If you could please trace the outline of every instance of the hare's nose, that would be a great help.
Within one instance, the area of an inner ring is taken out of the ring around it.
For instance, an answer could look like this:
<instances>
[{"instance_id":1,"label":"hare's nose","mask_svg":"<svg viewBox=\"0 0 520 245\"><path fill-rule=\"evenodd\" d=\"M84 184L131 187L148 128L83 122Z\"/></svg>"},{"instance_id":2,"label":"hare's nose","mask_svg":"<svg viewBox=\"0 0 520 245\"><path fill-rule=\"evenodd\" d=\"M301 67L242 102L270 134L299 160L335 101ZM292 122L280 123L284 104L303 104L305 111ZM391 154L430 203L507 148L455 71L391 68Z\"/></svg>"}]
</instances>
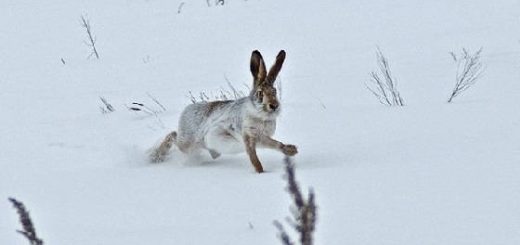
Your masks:
<instances>
[{"instance_id":1,"label":"hare's nose","mask_svg":"<svg viewBox=\"0 0 520 245\"><path fill-rule=\"evenodd\" d=\"M274 104L269 104L269 108L274 111L275 110L278 108L278 104L276 104L272 103Z\"/></svg>"}]
</instances>

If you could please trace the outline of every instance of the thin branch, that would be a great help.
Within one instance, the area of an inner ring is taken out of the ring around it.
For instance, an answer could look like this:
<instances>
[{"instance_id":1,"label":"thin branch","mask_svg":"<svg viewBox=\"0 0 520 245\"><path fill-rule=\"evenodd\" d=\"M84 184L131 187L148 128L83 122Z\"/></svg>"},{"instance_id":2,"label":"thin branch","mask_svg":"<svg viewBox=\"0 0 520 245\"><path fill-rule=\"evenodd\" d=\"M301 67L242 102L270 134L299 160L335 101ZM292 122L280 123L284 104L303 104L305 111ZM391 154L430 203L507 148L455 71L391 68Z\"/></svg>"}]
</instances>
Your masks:
<instances>
[{"instance_id":1,"label":"thin branch","mask_svg":"<svg viewBox=\"0 0 520 245\"><path fill-rule=\"evenodd\" d=\"M305 200L301 192L295 177L294 164L289 157L285 157L285 169L286 173L285 178L288 184L287 189L293 200L293 206L291 207L292 219L287 217L287 222L300 234L300 244L305 245L313 245L313 233L315 229L316 219L316 212L317 208L315 204L315 196L313 190L309 190L308 196ZM276 220L274 224L279 231L279 237L284 245L288 245L293 244L290 238L284 229L282 224Z\"/></svg>"},{"instance_id":2,"label":"thin branch","mask_svg":"<svg viewBox=\"0 0 520 245\"><path fill-rule=\"evenodd\" d=\"M224 74L224 79L225 79L227 84L229 88L232 92L233 97L234 99L238 99L242 97L245 97L245 93L242 91L237 90L232 84L230 80ZM229 94L229 91L225 91L228 92Z\"/></svg>"},{"instance_id":3,"label":"thin branch","mask_svg":"<svg viewBox=\"0 0 520 245\"><path fill-rule=\"evenodd\" d=\"M95 56L98 60L99 59L99 55L95 45L96 43L96 39L92 33L91 28L90 22L87 17L86 18L83 14L81 17L81 24L85 29L87 33L88 39L88 41L85 41L85 44L89 47L91 48L91 52L88 57L89 59L91 56Z\"/></svg>"},{"instance_id":4,"label":"thin branch","mask_svg":"<svg viewBox=\"0 0 520 245\"><path fill-rule=\"evenodd\" d=\"M184 5L185 5L185 2L181 2L178 7L178 9L177 13L180 14Z\"/></svg>"},{"instance_id":5,"label":"thin branch","mask_svg":"<svg viewBox=\"0 0 520 245\"><path fill-rule=\"evenodd\" d=\"M24 236L29 241L31 245L43 245L43 240L39 238L38 237L29 213L25 207L25 205L21 202L13 198L9 198L8 200L12 203L13 207L16 209L19 216L20 222L22 225L23 230L17 230L17 232Z\"/></svg>"},{"instance_id":6,"label":"thin branch","mask_svg":"<svg viewBox=\"0 0 520 245\"><path fill-rule=\"evenodd\" d=\"M108 102L106 98L99 96L101 97L99 97L102 102L104 105L104 107L101 107L102 111L102 112L106 113L110 112L114 112L115 110L113 106Z\"/></svg>"},{"instance_id":7,"label":"thin branch","mask_svg":"<svg viewBox=\"0 0 520 245\"><path fill-rule=\"evenodd\" d=\"M481 48L477 51L475 53L471 53L463 47L461 54L461 56L459 59L453 52L449 52L457 63L457 71L455 79L455 85L452 91L448 100L448 103L451 103L453 99L459 95L464 91L468 89L475 84L477 80L481 77L484 69L480 59L481 53L483 49Z\"/></svg>"},{"instance_id":8,"label":"thin branch","mask_svg":"<svg viewBox=\"0 0 520 245\"><path fill-rule=\"evenodd\" d=\"M149 93L147 93L147 96L158 105L162 108L163 112L164 111L168 110L153 96Z\"/></svg>"},{"instance_id":9,"label":"thin branch","mask_svg":"<svg viewBox=\"0 0 520 245\"><path fill-rule=\"evenodd\" d=\"M285 230L283 226L280 222L276 221L274 221L273 224L278 230L279 231L278 235L280 240L281 240L283 245L294 245L294 244L291 240L291 239Z\"/></svg>"},{"instance_id":10,"label":"thin branch","mask_svg":"<svg viewBox=\"0 0 520 245\"><path fill-rule=\"evenodd\" d=\"M237 89L233 86L227 77L225 75L225 79L227 83L228 89L221 87L216 91L211 91L207 92L203 91L198 93L198 96L194 95L192 91L188 91L188 97L191 101L191 102L195 104L200 102L205 103L213 101L234 100L247 96L245 92Z\"/></svg>"},{"instance_id":11,"label":"thin branch","mask_svg":"<svg viewBox=\"0 0 520 245\"><path fill-rule=\"evenodd\" d=\"M378 47L376 54L377 61L379 70L376 72L370 72L370 83L365 83L366 88L378 99L380 103L385 105L392 106L403 106L404 102L397 88L397 83L391 73L389 62Z\"/></svg>"}]
</instances>

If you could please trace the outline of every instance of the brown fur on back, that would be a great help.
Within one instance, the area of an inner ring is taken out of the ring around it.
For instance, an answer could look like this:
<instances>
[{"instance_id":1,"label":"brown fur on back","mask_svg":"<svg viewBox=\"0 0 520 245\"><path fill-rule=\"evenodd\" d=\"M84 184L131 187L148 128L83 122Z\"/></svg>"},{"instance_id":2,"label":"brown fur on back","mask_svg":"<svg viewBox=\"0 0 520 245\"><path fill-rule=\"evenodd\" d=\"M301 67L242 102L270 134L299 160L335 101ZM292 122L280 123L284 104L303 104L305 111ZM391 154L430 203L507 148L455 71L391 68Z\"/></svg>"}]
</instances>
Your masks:
<instances>
[{"instance_id":1,"label":"brown fur on back","mask_svg":"<svg viewBox=\"0 0 520 245\"><path fill-rule=\"evenodd\" d=\"M208 102L206 106L206 110L205 110L204 114L206 117L210 115L217 109L223 106L224 105L228 104L234 101L230 100L224 100L222 101L216 101Z\"/></svg>"}]
</instances>

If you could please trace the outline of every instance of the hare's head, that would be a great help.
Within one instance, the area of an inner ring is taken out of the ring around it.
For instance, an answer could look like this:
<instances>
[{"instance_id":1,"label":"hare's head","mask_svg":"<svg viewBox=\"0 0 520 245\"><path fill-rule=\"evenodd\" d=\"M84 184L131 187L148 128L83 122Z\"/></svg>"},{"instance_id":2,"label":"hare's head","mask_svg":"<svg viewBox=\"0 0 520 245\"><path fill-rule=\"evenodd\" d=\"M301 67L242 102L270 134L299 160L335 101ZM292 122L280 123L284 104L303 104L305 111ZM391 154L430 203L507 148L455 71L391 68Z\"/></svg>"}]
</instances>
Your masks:
<instances>
[{"instance_id":1,"label":"hare's head","mask_svg":"<svg viewBox=\"0 0 520 245\"><path fill-rule=\"evenodd\" d=\"M250 68L254 79L253 88L250 95L256 107L268 113L275 113L279 111L280 105L277 96L277 92L274 86L277 76L281 69L285 58L285 51L281 50L277 56L275 62L269 71L267 73L264 61L259 51L256 50L252 52Z\"/></svg>"}]
</instances>

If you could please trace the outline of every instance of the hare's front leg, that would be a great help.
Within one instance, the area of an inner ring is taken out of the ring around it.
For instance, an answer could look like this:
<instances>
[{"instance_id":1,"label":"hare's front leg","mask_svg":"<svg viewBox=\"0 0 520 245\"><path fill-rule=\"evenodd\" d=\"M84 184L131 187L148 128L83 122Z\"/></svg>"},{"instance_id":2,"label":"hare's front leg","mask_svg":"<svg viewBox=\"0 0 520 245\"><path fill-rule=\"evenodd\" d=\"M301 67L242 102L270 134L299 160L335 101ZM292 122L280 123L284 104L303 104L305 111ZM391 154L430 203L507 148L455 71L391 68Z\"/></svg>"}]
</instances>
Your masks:
<instances>
[{"instance_id":1,"label":"hare's front leg","mask_svg":"<svg viewBox=\"0 0 520 245\"><path fill-rule=\"evenodd\" d=\"M283 143L273 139L268 136L261 136L260 138L260 142L262 146L273 149L277 150L288 156L293 156L297 154L298 153L297 148L295 145L287 144L283 144Z\"/></svg>"},{"instance_id":2,"label":"hare's front leg","mask_svg":"<svg viewBox=\"0 0 520 245\"><path fill-rule=\"evenodd\" d=\"M256 140L253 136L245 135L244 138L244 142L246 151L250 159L250 160L256 171L256 172L261 173L263 172L263 168L259 159L256 152Z\"/></svg>"}]
</instances>

